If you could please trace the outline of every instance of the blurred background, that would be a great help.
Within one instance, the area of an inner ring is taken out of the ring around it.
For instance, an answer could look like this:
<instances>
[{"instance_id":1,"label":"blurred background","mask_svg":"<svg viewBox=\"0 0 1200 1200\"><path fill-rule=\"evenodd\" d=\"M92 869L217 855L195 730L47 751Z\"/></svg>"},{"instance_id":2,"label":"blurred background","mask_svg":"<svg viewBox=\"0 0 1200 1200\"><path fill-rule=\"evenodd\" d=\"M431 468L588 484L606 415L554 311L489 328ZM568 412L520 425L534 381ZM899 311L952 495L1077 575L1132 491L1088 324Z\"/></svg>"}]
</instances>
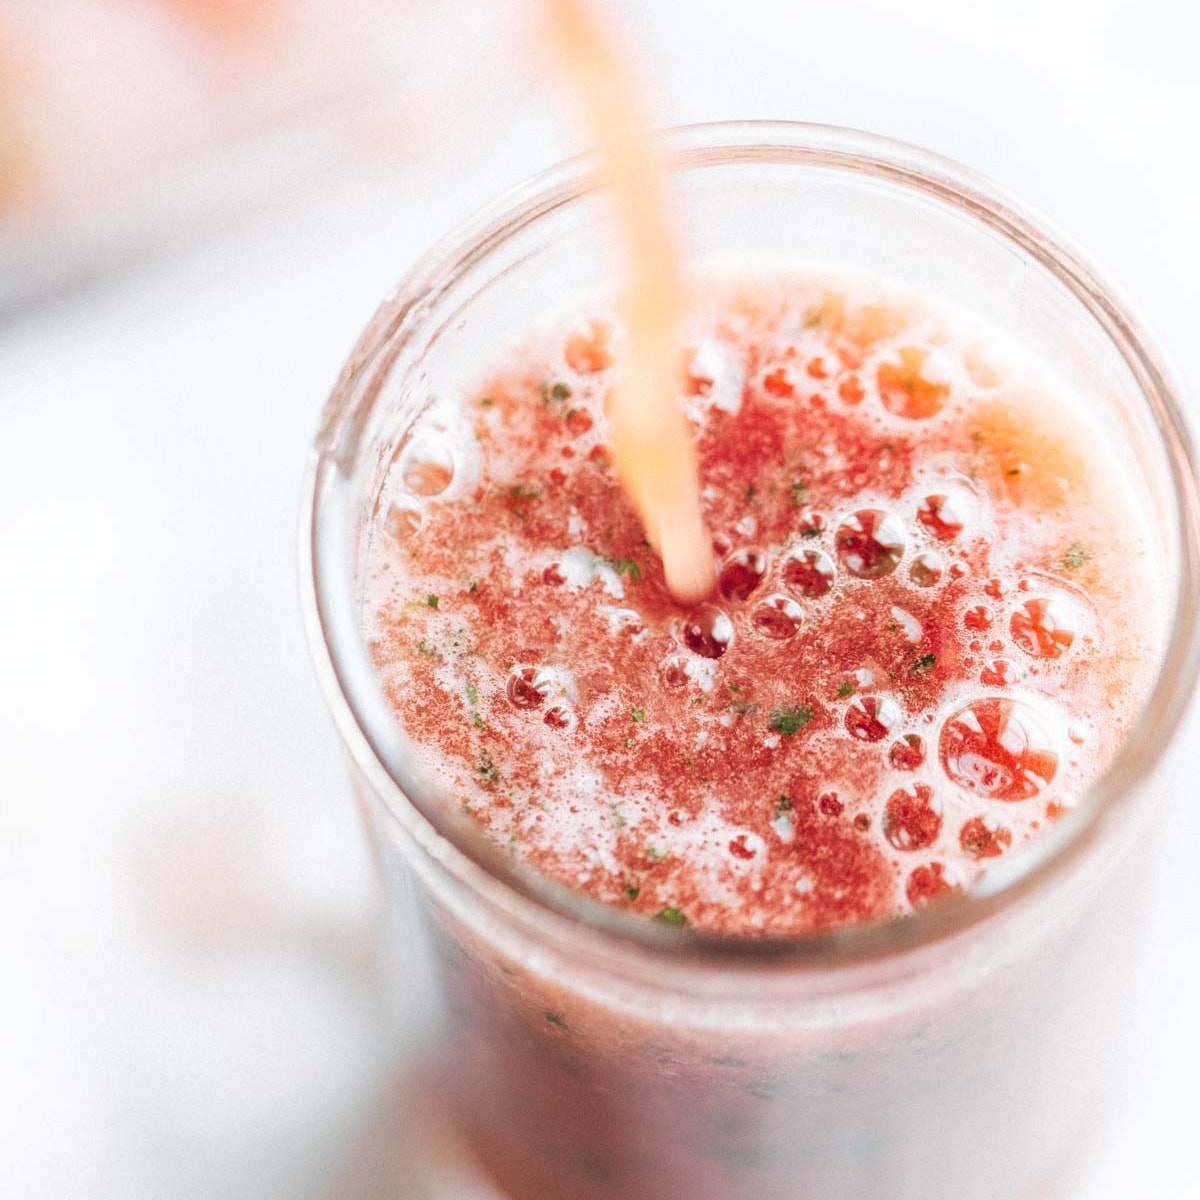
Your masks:
<instances>
[{"instance_id":1,"label":"blurred background","mask_svg":"<svg viewBox=\"0 0 1200 1200\"><path fill-rule=\"evenodd\" d=\"M426 245L498 191L581 146L561 84L533 46L534 0L0 0L0 1196L27 1199L407 1200L409 1167L389 1121L422 999L423 959L413 943L410 995L385 1001L377 987L372 879L333 730L309 668L297 600L297 512L307 444L328 387L374 306ZM1174 0L841 1L597 0L621 24L664 123L756 116L847 123L922 144L981 169L1044 212L1114 278L1156 333L1185 384L1200 378L1200 228L1197 224L1200 9ZM1200 1196L1192 1140L1195 1071L1200 1062L1200 805L1170 811L1138 1004L1127 1015L1141 1051L1122 1087L1121 1118L1077 1193L1078 1200ZM1181 745L1182 770L1200 771L1195 719Z\"/></svg>"}]
</instances>

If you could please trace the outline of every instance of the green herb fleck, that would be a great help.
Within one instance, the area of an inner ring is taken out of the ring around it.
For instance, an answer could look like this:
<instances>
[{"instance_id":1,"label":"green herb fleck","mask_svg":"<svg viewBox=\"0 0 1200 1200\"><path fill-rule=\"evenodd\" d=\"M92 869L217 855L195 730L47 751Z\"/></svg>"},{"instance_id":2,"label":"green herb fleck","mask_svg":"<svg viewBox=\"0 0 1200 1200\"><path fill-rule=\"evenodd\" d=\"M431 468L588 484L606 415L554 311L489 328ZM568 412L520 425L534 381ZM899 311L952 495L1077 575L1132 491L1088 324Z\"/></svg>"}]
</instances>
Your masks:
<instances>
[{"instance_id":1,"label":"green herb fleck","mask_svg":"<svg viewBox=\"0 0 1200 1200\"><path fill-rule=\"evenodd\" d=\"M812 708L800 706L777 708L770 714L769 727L773 730L785 736L791 737L808 724L812 719L814 714Z\"/></svg>"},{"instance_id":2,"label":"green herb fleck","mask_svg":"<svg viewBox=\"0 0 1200 1200\"><path fill-rule=\"evenodd\" d=\"M802 526L800 530L801 536L805 538L811 538L819 536L822 530L819 524L813 523Z\"/></svg>"},{"instance_id":3,"label":"green herb fleck","mask_svg":"<svg viewBox=\"0 0 1200 1200\"><path fill-rule=\"evenodd\" d=\"M818 327L822 325L824 318L823 309L817 308L807 314L804 319L804 328L809 329Z\"/></svg>"},{"instance_id":4,"label":"green herb fleck","mask_svg":"<svg viewBox=\"0 0 1200 1200\"><path fill-rule=\"evenodd\" d=\"M442 658L441 652L433 645L424 639L420 639L416 644L417 651L424 656L438 659Z\"/></svg>"},{"instance_id":5,"label":"green herb fleck","mask_svg":"<svg viewBox=\"0 0 1200 1200\"><path fill-rule=\"evenodd\" d=\"M1060 561L1063 568L1070 571L1076 571L1083 567L1091 558L1090 552L1081 544L1073 541L1067 548Z\"/></svg>"},{"instance_id":6,"label":"green herb fleck","mask_svg":"<svg viewBox=\"0 0 1200 1200\"><path fill-rule=\"evenodd\" d=\"M634 722L639 723L643 723L645 720L645 711L644 707L636 707L631 710L631 717Z\"/></svg>"},{"instance_id":7,"label":"green herb fleck","mask_svg":"<svg viewBox=\"0 0 1200 1200\"><path fill-rule=\"evenodd\" d=\"M808 486L806 481L802 479L796 479L791 483L790 488L793 504L799 507L808 501Z\"/></svg>"},{"instance_id":8,"label":"green herb fleck","mask_svg":"<svg viewBox=\"0 0 1200 1200\"><path fill-rule=\"evenodd\" d=\"M500 774L498 768L489 754L485 751L480 757L477 770L483 784L488 787L494 786L500 780Z\"/></svg>"},{"instance_id":9,"label":"green herb fleck","mask_svg":"<svg viewBox=\"0 0 1200 1200\"><path fill-rule=\"evenodd\" d=\"M793 807L793 802L790 797L785 794L782 794L776 798L775 807L775 812L776 816L792 811Z\"/></svg>"},{"instance_id":10,"label":"green herb fleck","mask_svg":"<svg viewBox=\"0 0 1200 1200\"><path fill-rule=\"evenodd\" d=\"M745 498L746 502L753 502L757 496L758 492L756 487L752 484L747 486L745 493Z\"/></svg>"},{"instance_id":11,"label":"green herb fleck","mask_svg":"<svg viewBox=\"0 0 1200 1200\"><path fill-rule=\"evenodd\" d=\"M836 694L838 698L846 698L854 694L855 690L855 683L849 679L844 679L838 686Z\"/></svg>"},{"instance_id":12,"label":"green herb fleck","mask_svg":"<svg viewBox=\"0 0 1200 1200\"><path fill-rule=\"evenodd\" d=\"M469 584L468 590L469 593L473 594L478 592L480 586L477 581L474 581Z\"/></svg>"},{"instance_id":13,"label":"green herb fleck","mask_svg":"<svg viewBox=\"0 0 1200 1200\"><path fill-rule=\"evenodd\" d=\"M640 888L635 885L630 885L626 887L625 892L626 897L631 901L636 901L640 894Z\"/></svg>"},{"instance_id":14,"label":"green herb fleck","mask_svg":"<svg viewBox=\"0 0 1200 1200\"><path fill-rule=\"evenodd\" d=\"M679 908L672 906L663 908L656 916L656 919L670 925L677 927L683 927L686 923L686 917Z\"/></svg>"},{"instance_id":15,"label":"green herb fleck","mask_svg":"<svg viewBox=\"0 0 1200 1200\"><path fill-rule=\"evenodd\" d=\"M494 398L490 396L485 396L479 399L480 406L484 408L489 408L493 406L495 402Z\"/></svg>"},{"instance_id":16,"label":"green herb fleck","mask_svg":"<svg viewBox=\"0 0 1200 1200\"><path fill-rule=\"evenodd\" d=\"M640 582L642 575L640 565L634 560L626 558L606 560L612 568L618 575L626 576L634 583Z\"/></svg>"},{"instance_id":17,"label":"green herb fleck","mask_svg":"<svg viewBox=\"0 0 1200 1200\"><path fill-rule=\"evenodd\" d=\"M626 827L627 821L621 810L620 805L615 804L610 806L611 815L614 829L620 830Z\"/></svg>"},{"instance_id":18,"label":"green herb fleck","mask_svg":"<svg viewBox=\"0 0 1200 1200\"><path fill-rule=\"evenodd\" d=\"M434 594L429 594L426 599L426 605L435 610L439 608L440 599L438 595Z\"/></svg>"},{"instance_id":19,"label":"green herb fleck","mask_svg":"<svg viewBox=\"0 0 1200 1200\"><path fill-rule=\"evenodd\" d=\"M544 1016L547 1022L565 1031L568 1027L565 1018L559 1013L548 1010L544 1012Z\"/></svg>"},{"instance_id":20,"label":"green herb fleck","mask_svg":"<svg viewBox=\"0 0 1200 1200\"><path fill-rule=\"evenodd\" d=\"M475 684L471 681L467 681L465 685L465 694L469 704L473 707L477 705L479 697L478 690Z\"/></svg>"},{"instance_id":21,"label":"green herb fleck","mask_svg":"<svg viewBox=\"0 0 1200 1200\"><path fill-rule=\"evenodd\" d=\"M654 863L661 862L665 857L665 853L652 844L648 843L645 848L645 857L649 862Z\"/></svg>"},{"instance_id":22,"label":"green herb fleck","mask_svg":"<svg viewBox=\"0 0 1200 1200\"><path fill-rule=\"evenodd\" d=\"M928 673L934 666L936 662L936 655L932 653L928 653L921 656L913 662L909 669L911 674L921 674Z\"/></svg>"},{"instance_id":23,"label":"green herb fleck","mask_svg":"<svg viewBox=\"0 0 1200 1200\"><path fill-rule=\"evenodd\" d=\"M571 394L571 390L568 385L562 382L556 382L551 389L551 395L554 400L561 402L569 398Z\"/></svg>"},{"instance_id":24,"label":"green herb fleck","mask_svg":"<svg viewBox=\"0 0 1200 1200\"><path fill-rule=\"evenodd\" d=\"M507 494L511 499L532 501L541 499L543 494L540 489L524 483L518 483L508 487Z\"/></svg>"},{"instance_id":25,"label":"green herb fleck","mask_svg":"<svg viewBox=\"0 0 1200 1200\"><path fill-rule=\"evenodd\" d=\"M482 730L485 727L484 722L480 714L477 711L472 713L472 723L476 729Z\"/></svg>"}]
</instances>

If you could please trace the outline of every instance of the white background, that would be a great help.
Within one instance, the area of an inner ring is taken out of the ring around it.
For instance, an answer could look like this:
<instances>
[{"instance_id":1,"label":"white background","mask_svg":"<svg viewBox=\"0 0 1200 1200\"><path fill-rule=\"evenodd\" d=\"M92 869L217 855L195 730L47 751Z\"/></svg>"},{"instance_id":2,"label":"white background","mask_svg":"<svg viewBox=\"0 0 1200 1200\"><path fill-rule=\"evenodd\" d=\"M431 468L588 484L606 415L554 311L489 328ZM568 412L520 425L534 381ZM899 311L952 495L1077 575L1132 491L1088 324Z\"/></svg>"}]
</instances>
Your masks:
<instances>
[{"instance_id":1,"label":"white background","mask_svg":"<svg viewBox=\"0 0 1200 1200\"><path fill-rule=\"evenodd\" d=\"M0 322L0 1196L33 1200L240 1200L407 1197L402 1182L364 1182L351 1167L378 1118L392 1058L405 1050L371 989L370 878L334 736L308 666L296 598L296 512L307 438L342 359L379 298L423 247L480 201L558 156L575 140L543 112L531 77L466 122L471 138L406 163L358 165L233 226L200 231L184 246L73 289ZM982 169L1047 214L1115 278L1157 334L1185 385L1200 378L1200 229L1196 220L1200 18L1184 2L880 1L631 0L624 6L665 122L763 115L851 124L924 144ZM1193 783L1171 806L1140 1003L1128 1014L1140 1051L1136 1075L1123 1085L1122 1115L1077 1200L1198 1197L1193 1093L1200 1060L1200 816ZM1185 786L1200 767L1195 721L1185 736Z\"/></svg>"}]
</instances>

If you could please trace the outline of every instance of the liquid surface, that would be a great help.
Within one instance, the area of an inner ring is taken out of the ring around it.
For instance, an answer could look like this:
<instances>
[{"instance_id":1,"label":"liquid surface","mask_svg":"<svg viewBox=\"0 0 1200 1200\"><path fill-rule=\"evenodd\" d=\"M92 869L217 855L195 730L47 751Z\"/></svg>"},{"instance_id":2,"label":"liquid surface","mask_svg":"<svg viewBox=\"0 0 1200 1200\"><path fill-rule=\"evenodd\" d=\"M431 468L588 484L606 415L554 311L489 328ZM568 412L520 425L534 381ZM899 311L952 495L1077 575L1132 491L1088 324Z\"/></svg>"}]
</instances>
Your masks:
<instances>
[{"instance_id":1,"label":"liquid surface","mask_svg":"<svg viewBox=\"0 0 1200 1200\"><path fill-rule=\"evenodd\" d=\"M609 462L605 399L623 349L612 324L601 317L543 330L469 396L440 400L399 450L385 482L369 552L368 618L373 656L402 728L454 799L497 843L569 887L656 919L724 933L781 935L904 913L971 883L1079 801L1135 720L1156 664L1161 634L1157 582L1135 499L1078 406L1037 363L974 322L893 286L857 275L806 272L745 283L714 276L697 289L679 386L693 432L720 578L711 599L691 609L676 605Z\"/></svg>"}]
</instances>

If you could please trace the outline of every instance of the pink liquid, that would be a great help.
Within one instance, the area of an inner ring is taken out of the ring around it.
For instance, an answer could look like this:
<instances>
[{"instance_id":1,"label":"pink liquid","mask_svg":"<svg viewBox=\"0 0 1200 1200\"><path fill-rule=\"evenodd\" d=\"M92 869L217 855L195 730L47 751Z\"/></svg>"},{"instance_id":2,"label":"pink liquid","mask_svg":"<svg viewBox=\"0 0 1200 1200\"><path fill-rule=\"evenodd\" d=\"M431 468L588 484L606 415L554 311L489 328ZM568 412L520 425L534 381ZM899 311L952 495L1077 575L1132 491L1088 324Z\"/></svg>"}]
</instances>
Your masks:
<instances>
[{"instance_id":1,"label":"pink liquid","mask_svg":"<svg viewBox=\"0 0 1200 1200\"><path fill-rule=\"evenodd\" d=\"M1079 800L1135 717L1160 628L1128 583L1149 570L1135 512L1110 464L1028 361L1004 363L943 312L892 291L884 304L804 277L790 284L719 290L695 328L682 385L695 424L708 521L721 567L712 600L688 611L676 606L606 459L604 405L617 351L610 328L594 323L523 350L458 413L462 444L418 442L397 465L389 515L376 545L377 661L405 729L435 762L454 796L496 840L568 886L637 912L728 934L787 933L897 914L971 882Z\"/></svg>"},{"instance_id":2,"label":"pink liquid","mask_svg":"<svg viewBox=\"0 0 1200 1200\"><path fill-rule=\"evenodd\" d=\"M714 276L698 299L679 386L696 434L706 513L722 568L711 601L688 611L675 606L606 459L604 397L620 361L620 340L603 319L548 326L461 399L441 399L395 458L370 549L372 651L405 737L458 804L500 845L566 885L654 920L745 937L782 935L899 915L977 882L1075 805L1136 718L1161 642L1160 588L1137 501L1080 408L1035 361L962 315L857 275L804 273L741 284ZM858 981L850 1001L764 1009L745 1021L647 991L621 991L568 957L533 959L437 904L429 911L448 985L442 1085L480 1160L510 1197L760 1200L773 1197L1018 1197L1043 1184L1047 1156L1022 1152L1044 1139L1063 1147L1089 1113L1100 1065L1085 1053L1116 1020L1133 911L1124 880L1103 903L1064 900L1053 930L1017 927L973 962L969 940L934 946L913 978ZM1039 979L1059 979L1050 1002Z\"/></svg>"}]
</instances>

